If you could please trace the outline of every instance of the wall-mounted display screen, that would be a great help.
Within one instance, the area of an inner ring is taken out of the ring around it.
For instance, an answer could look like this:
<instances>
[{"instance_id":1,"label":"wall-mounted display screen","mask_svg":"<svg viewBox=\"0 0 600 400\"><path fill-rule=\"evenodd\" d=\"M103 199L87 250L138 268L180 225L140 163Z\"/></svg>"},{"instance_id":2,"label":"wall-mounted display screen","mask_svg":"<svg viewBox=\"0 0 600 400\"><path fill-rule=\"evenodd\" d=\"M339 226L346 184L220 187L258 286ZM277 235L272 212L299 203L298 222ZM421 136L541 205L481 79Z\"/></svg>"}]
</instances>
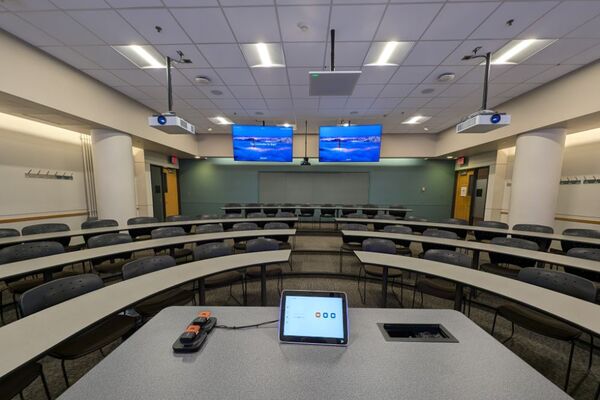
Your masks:
<instances>
[{"instance_id":1,"label":"wall-mounted display screen","mask_svg":"<svg viewBox=\"0 0 600 400\"><path fill-rule=\"evenodd\" d=\"M380 157L381 135L382 129L381 125L356 125L352 126L321 126L319 132L319 162L378 162Z\"/></svg>"},{"instance_id":2,"label":"wall-mounted display screen","mask_svg":"<svg viewBox=\"0 0 600 400\"><path fill-rule=\"evenodd\" d=\"M241 161L283 162L291 162L293 158L293 127L265 126L234 125L232 127L234 161Z\"/></svg>"}]
</instances>

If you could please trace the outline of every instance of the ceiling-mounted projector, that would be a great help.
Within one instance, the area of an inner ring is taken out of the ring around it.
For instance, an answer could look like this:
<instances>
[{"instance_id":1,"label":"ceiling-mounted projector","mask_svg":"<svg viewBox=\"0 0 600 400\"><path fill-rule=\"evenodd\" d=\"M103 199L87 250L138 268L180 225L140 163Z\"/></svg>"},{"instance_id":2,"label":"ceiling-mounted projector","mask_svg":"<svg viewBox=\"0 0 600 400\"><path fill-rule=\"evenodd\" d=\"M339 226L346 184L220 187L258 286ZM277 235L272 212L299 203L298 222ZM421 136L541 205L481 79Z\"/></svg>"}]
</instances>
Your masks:
<instances>
[{"instance_id":1,"label":"ceiling-mounted projector","mask_svg":"<svg viewBox=\"0 0 600 400\"><path fill-rule=\"evenodd\" d=\"M173 113L166 113L164 114L154 115L148 118L149 126L160 130L166 133L171 134L195 134L195 126L184 120L184 119L177 116Z\"/></svg>"}]
</instances>

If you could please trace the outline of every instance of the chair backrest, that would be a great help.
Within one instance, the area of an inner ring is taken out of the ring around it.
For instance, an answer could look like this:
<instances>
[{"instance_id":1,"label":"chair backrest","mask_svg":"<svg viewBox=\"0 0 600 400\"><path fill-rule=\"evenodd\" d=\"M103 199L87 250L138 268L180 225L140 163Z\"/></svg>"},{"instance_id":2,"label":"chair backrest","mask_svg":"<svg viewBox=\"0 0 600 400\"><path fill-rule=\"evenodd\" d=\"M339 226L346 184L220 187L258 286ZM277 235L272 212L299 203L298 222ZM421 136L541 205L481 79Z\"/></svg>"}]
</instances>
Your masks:
<instances>
[{"instance_id":1,"label":"chair backrest","mask_svg":"<svg viewBox=\"0 0 600 400\"><path fill-rule=\"evenodd\" d=\"M220 224L204 224L200 225L197 225L195 231L196 234L205 233L210 233L223 232L224 230L222 225Z\"/></svg>"},{"instance_id":2,"label":"chair backrest","mask_svg":"<svg viewBox=\"0 0 600 400\"><path fill-rule=\"evenodd\" d=\"M165 220L167 222L187 221L189 221L193 220L193 217L192 216L182 215L173 215L171 216L167 216Z\"/></svg>"},{"instance_id":3,"label":"chair backrest","mask_svg":"<svg viewBox=\"0 0 600 400\"><path fill-rule=\"evenodd\" d=\"M454 232L448 230L434 229L429 228L422 232L423 237L424 236L440 238L445 239L449 239L458 240L459 236ZM451 246L433 243L422 243L422 247L424 252L434 249L440 249L445 250L456 251L456 246Z\"/></svg>"},{"instance_id":4,"label":"chair backrest","mask_svg":"<svg viewBox=\"0 0 600 400\"><path fill-rule=\"evenodd\" d=\"M378 207L377 205L371 204L363 204L362 206L361 204L362 213L369 216L374 216L378 214L379 210L377 209Z\"/></svg>"},{"instance_id":5,"label":"chair backrest","mask_svg":"<svg viewBox=\"0 0 600 400\"><path fill-rule=\"evenodd\" d=\"M232 219L243 218L243 215L241 214L237 214L229 213L231 214L227 214L223 217L226 219Z\"/></svg>"},{"instance_id":6,"label":"chair backrest","mask_svg":"<svg viewBox=\"0 0 600 400\"><path fill-rule=\"evenodd\" d=\"M567 250L567 256L574 257L597 261L600 261L600 248L580 247L575 247ZM588 279L595 282L600 282L600 273L595 271L585 270L577 268L569 267L565 267L565 271L572 274Z\"/></svg>"},{"instance_id":7,"label":"chair backrest","mask_svg":"<svg viewBox=\"0 0 600 400\"><path fill-rule=\"evenodd\" d=\"M515 224L512 229L516 231L522 231L553 234L554 232L553 227L543 225L533 224ZM512 235L512 237L517 238L522 238L527 240L534 241L538 244L540 251L546 251L550 248L551 240L549 239L532 237L528 236Z\"/></svg>"},{"instance_id":8,"label":"chair backrest","mask_svg":"<svg viewBox=\"0 0 600 400\"><path fill-rule=\"evenodd\" d=\"M503 222L497 221L493 221L477 221L474 225L481 227L501 229L508 229L509 225ZM496 237L506 237L506 234L499 233L485 232L474 230L474 235L477 241L490 240Z\"/></svg>"},{"instance_id":9,"label":"chair backrest","mask_svg":"<svg viewBox=\"0 0 600 400\"><path fill-rule=\"evenodd\" d=\"M343 218L357 218L359 219L364 218L362 219L366 218L366 215L361 213L356 213L350 213L342 215Z\"/></svg>"},{"instance_id":10,"label":"chair backrest","mask_svg":"<svg viewBox=\"0 0 600 400\"><path fill-rule=\"evenodd\" d=\"M247 218L267 218L267 214L263 212L252 212L247 214Z\"/></svg>"},{"instance_id":11,"label":"chair backrest","mask_svg":"<svg viewBox=\"0 0 600 400\"><path fill-rule=\"evenodd\" d=\"M463 219L453 218L449 218L441 221L442 223L456 225L468 225L468 221L467 221ZM446 230L453 232L457 234L459 238L464 239L465 239L467 234L467 230L463 229L462 229L443 228Z\"/></svg>"},{"instance_id":12,"label":"chair backrest","mask_svg":"<svg viewBox=\"0 0 600 400\"><path fill-rule=\"evenodd\" d=\"M240 222L242 223L237 223L233 225L232 229L234 230L232 231L239 231L254 230L258 230L259 228L257 224L252 222Z\"/></svg>"},{"instance_id":13,"label":"chair backrest","mask_svg":"<svg viewBox=\"0 0 600 400\"><path fill-rule=\"evenodd\" d=\"M397 220L398 218L392 215L388 214L378 214L373 217L374 220Z\"/></svg>"},{"instance_id":14,"label":"chair backrest","mask_svg":"<svg viewBox=\"0 0 600 400\"><path fill-rule=\"evenodd\" d=\"M518 275L518 279L521 281L565 294L571 296L579 298L586 301L595 302L597 291L596 287L592 281L569 273L559 271L540 268L523 268Z\"/></svg>"},{"instance_id":15,"label":"chair backrest","mask_svg":"<svg viewBox=\"0 0 600 400\"><path fill-rule=\"evenodd\" d=\"M249 203L245 205L247 206L246 207L245 211L248 216L249 213L260 212L261 210L261 205L257 203Z\"/></svg>"},{"instance_id":16,"label":"chair backrest","mask_svg":"<svg viewBox=\"0 0 600 400\"><path fill-rule=\"evenodd\" d=\"M341 215L343 216L347 214L352 214L357 212L357 210L356 206L352 205L342 205L341 211Z\"/></svg>"},{"instance_id":17,"label":"chair backrest","mask_svg":"<svg viewBox=\"0 0 600 400\"><path fill-rule=\"evenodd\" d=\"M22 235L27 235L48 233L68 231L70 230L69 226L63 223L44 223L40 224L30 225L22 228Z\"/></svg>"},{"instance_id":18,"label":"chair backrest","mask_svg":"<svg viewBox=\"0 0 600 400\"><path fill-rule=\"evenodd\" d=\"M295 205L290 203L283 203L280 208L282 212L295 213L296 209Z\"/></svg>"},{"instance_id":19,"label":"chair backrest","mask_svg":"<svg viewBox=\"0 0 600 400\"><path fill-rule=\"evenodd\" d=\"M198 245L194 250L194 260L201 260L230 255L234 254L234 248L222 242L216 242L214 243L209 243Z\"/></svg>"},{"instance_id":20,"label":"chair backrest","mask_svg":"<svg viewBox=\"0 0 600 400\"><path fill-rule=\"evenodd\" d=\"M89 220L85 221L81 224L81 228L82 230L108 227L113 227L118 226L118 222L116 220L110 219L98 219L94 220Z\"/></svg>"},{"instance_id":21,"label":"chair backrest","mask_svg":"<svg viewBox=\"0 0 600 400\"><path fill-rule=\"evenodd\" d=\"M62 244L52 241L42 241L38 242L28 242L10 246L0 249L0 264L4 264L14 262L30 259L64 253L64 248Z\"/></svg>"},{"instance_id":22,"label":"chair backrest","mask_svg":"<svg viewBox=\"0 0 600 400\"><path fill-rule=\"evenodd\" d=\"M105 233L107 234L102 234L91 237L88 242L88 248L95 248L127 243L131 243L132 239L130 235L126 233Z\"/></svg>"},{"instance_id":23,"label":"chair backrest","mask_svg":"<svg viewBox=\"0 0 600 400\"><path fill-rule=\"evenodd\" d=\"M19 305L23 316L28 316L39 311L101 288L104 286L102 279L98 275L92 274L80 274L78 275L61 278L42 284L23 293L19 299Z\"/></svg>"},{"instance_id":24,"label":"chair backrest","mask_svg":"<svg viewBox=\"0 0 600 400\"><path fill-rule=\"evenodd\" d=\"M148 224L155 223L159 222L157 218L153 217L146 216L143 216L139 217L128 218L127 223L129 225L131 225Z\"/></svg>"},{"instance_id":25,"label":"chair backrest","mask_svg":"<svg viewBox=\"0 0 600 400\"><path fill-rule=\"evenodd\" d=\"M563 235L580 237L591 238L595 238L600 239L600 230L599 230L571 228L569 229L565 229L562 233ZM592 244L582 243L571 241L565 240L561 240L561 247L563 251L567 252L573 248L596 248L599 246Z\"/></svg>"},{"instance_id":26,"label":"chair backrest","mask_svg":"<svg viewBox=\"0 0 600 400\"><path fill-rule=\"evenodd\" d=\"M421 222L427 222L429 221L425 218L418 217L412 216L408 216L404 219L408 221ZM411 227L413 231L413 232L417 232L422 233L429 228L426 226L413 226Z\"/></svg>"},{"instance_id":27,"label":"chair backrest","mask_svg":"<svg viewBox=\"0 0 600 400\"><path fill-rule=\"evenodd\" d=\"M309 204L302 204L300 207L300 213L302 214L309 215L313 215L315 211L315 209L310 207L312 206Z\"/></svg>"},{"instance_id":28,"label":"chair backrest","mask_svg":"<svg viewBox=\"0 0 600 400\"><path fill-rule=\"evenodd\" d=\"M267 229L289 229L289 225L283 222L268 222L264 227L265 231Z\"/></svg>"},{"instance_id":29,"label":"chair backrest","mask_svg":"<svg viewBox=\"0 0 600 400\"><path fill-rule=\"evenodd\" d=\"M382 230L382 231L391 233L406 234L412 234L412 230L410 227L401 225L386 225ZM392 239L396 245L398 245L409 248L411 242L409 241L396 239Z\"/></svg>"},{"instance_id":30,"label":"chair backrest","mask_svg":"<svg viewBox=\"0 0 600 400\"><path fill-rule=\"evenodd\" d=\"M221 218L219 215L213 214L203 214L196 216L196 218L202 220L217 219ZM228 215L230 214L226 214L226 215L222 217L223 218L228 218Z\"/></svg>"},{"instance_id":31,"label":"chair backrest","mask_svg":"<svg viewBox=\"0 0 600 400\"><path fill-rule=\"evenodd\" d=\"M490 261L495 264L509 264L521 267L521 268L532 267L536 265L536 260L523 258L508 254L503 254L491 252L489 253ZM494 245L505 246L525 249L528 250L538 251L539 248L536 242L529 240L518 238L495 237L489 242Z\"/></svg>"},{"instance_id":32,"label":"chair backrest","mask_svg":"<svg viewBox=\"0 0 600 400\"><path fill-rule=\"evenodd\" d=\"M17 229L9 228L3 228L1 229L0 230L0 238L12 237L16 237L21 235L19 231Z\"/></svg>"},{"instance_id":33,"label":"chair backrest","mask_svg":"<svg viewBox=\"0 0 600 400\"><path fill-rule=\"evenodd\" d=\"M393 210L389 210L389 214L397 217L401 218L401 219L406 217L406 211ZM389 207L392 208L401 209L406 208L402 205L396 204L398 205L393 205Z\"/></svg>"},{"instance_id":34,"label":"chair backrest","mask_svg":"<svg viewBox=\"0 0 600 400\"><path fill-rule=\"evenodd\" d=\"M389 223L381 222L379 221L393 220L397 220L398 218L392 215L388 214L375 214L377 215L373 215L373 221L374 229L377 230L382 230L386 227L391 225Z\"/></svg>"},{"instance_id":35,"label":"chair backrest","mask_svg":"<svg viewBox=\"0 0 600 400\"><path fill-rule=\"evenodd\" d=\"M224 211L226 215L231 214L237 214L241 213L241 204L239 203L227 203L223 206L227 207L231 207L231 208L224 210Z\"/></svg>"},{"instance_id":36,"label":"chair backrest","mask_svg":"<svg viewBox=\"0 0 600 400\"><path fill-rule=\"evenodd\" d=\"M272 215L276 214L279 210L279 205L272 203L267 203L269 204L265 204L263 208L264 213Z\"/></svg>"},{"instance_id":37,"label":"chair backrest","mask_svg":"<svg viewBox=\"0 0 600 400\"><path fill-rule=\"evenodd\" d=\"M333 204L323 204L320 210L321 215L326 216L331 216L335 215L336 210Z\"/></svg>"},{"instance_id":38,"label":"chair backrest","mask_svg":"<svg viewBox=\"0 0 600 400\"><path fill-rule=\"evenodd\" d=\"M150 256L137 259L124 264L122 270L123 279L128 279L167 268L175 266L176 262L174 258L168 255L161 255L157 256Z\"/></svg>"},{"instance_id":39,"label":"chair backrest","mask_svg":"<svg viewBox=\"0 0 600 400\"><path fill-rule=\"evenodd\" d=\"M251 239L246 242L246 252L274 251L279 249L279 242L276 240L268 238L257 238L255 239Z\"/></svg>"},{"instance_id":40,"label":"chair backrest","mask_svg":"<svg viewBox=\"0 0 600 400\"><path fill-rule=\"evenodd\" d=\"M362 250L364 251L381 253L392 254L396 254L396 248L395 244L392 240L377 238L367 238L362 243Z\"/></svg>"},{"instance_id":41,"label":"chair backrest","mask_svg":"<svg viewBox=\"0 0 600 400\"><path fill-rule=\"evenodd\" d=\"M368 231L368 227L364 224L354 223L343 223L345 224L340 224L339 228L340 230L363 231ZM345 235L342 237L343 243L350 244L350 243L355 244L361 244L365 237L361 237Z\"/></svg>"},{"instance_id":42,"label":"chair backrest","mask_svg":"<svg viewBox=\"0 0 600 400\"><path fill-rule=\"evenodd\" d=\"M151 231L152 240L153 239L167 238L170 237L183 236L187 234L182 227L162 227L160 228L156 228Z\"/></svg>"},{"instance_id":43,"label":"chair backrest","mask_svg":"<svg viewBox=\"0 0 600 400\"><path fill-rule=\"evenodd\" d=\"M436 261L463 267L470 268L472 263L472 258L466 254L455 251L448 250L442 249L432 249L425 252L423 258L427 260Z\"/></svg>"},{"instance_id":44,"label":"chair backrest","mask_svg":"<svg viewBox=\"0 0 600 400\"><path fill-rule=\"evenodd\" d=\"M292 218L296 216L295 214L291 212L280 211L276 213L276 217L287 218Z\"/></svg>"}]
</instances>

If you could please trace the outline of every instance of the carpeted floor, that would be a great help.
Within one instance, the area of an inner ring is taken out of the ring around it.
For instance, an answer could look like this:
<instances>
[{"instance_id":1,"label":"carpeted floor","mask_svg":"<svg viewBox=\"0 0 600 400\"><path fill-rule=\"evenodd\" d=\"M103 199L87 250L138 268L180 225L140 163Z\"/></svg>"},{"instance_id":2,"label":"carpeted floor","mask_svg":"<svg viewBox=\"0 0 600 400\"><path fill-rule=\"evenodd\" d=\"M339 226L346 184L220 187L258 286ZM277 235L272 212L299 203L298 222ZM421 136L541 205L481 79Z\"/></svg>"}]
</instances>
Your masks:
<instances>
[{"instance_id":1,"label":"carpeted floor","mask_svg":"<svg viewBox=\"0 0 600 400\"><path fill-rule=\"evenodd\" d=\"M316 274L338 273L339 269L339 255L335 252L342 242L338 236L297 236L295 240L295 251L292 258L293 264L293 272L314 273L314 276L289 276L284 279L283 288L294 289L342 290L348 294L350 307L380 307L380 285L375 281L367 283L366 304L361 303L356 279L329 276ZM562 387L564 380L568 357L569 344L541 336L517 327L514 338L506 344L508 348L557 385ZM58 397L65 389L59 361L46 356L41 361L53 398ZM67 361L67 369L71 383L75 382L101 360L102 355L98 352L73 361ZM588 348L584 345L589 342L589 337L583 336L583 341L576 349L571 380L571 388L584 377L587 366ZM585 378L576 392L571 394L576 399L593 399L600 377L600 367L595 366L590 375ZM486 331L490 331L494 312L487 307L474 306L469 317ZM208 291L206 297L207 305L237 305L236 301L229 296L229 288L220 288ZM425 296L423 306L418 295L416 307L451 309L453 305L451 301ZM352 255L345 255L343 261L343 273L356 277L360 266L359 262ZM45 399L41 383L37 380L23 392L25 399ZM260 301L260 282L250 282L248 298L249 305L258 305ZM477 297L476 301L490 307L496 306L505 300L481 292ZM510 324L500 318L494 336L501 341L510 335ZM277 306L280 300L275 281L268 281L268 305ZM411 287L405 287L402 300L405 307L410 307L413 294ZM390 290L387 307L400 307L398 300ZM236 284L233 288L233 294L237 299L241 299L241 286ZM412 285L415 275L405 275L405 284ZM114 343L104 349L106 355L120 343ZM421 250L419 245L412 245L413 255ZM14 320L14 312L8 311L8 321ZM289 265L281 265L285 272L290 272ZM393 291L399 295L400 289L397 285ZM596 353L594 362L598 364L598 353ZM9 301L5 294L4 302Z\"/></svg>"}]
</instances>

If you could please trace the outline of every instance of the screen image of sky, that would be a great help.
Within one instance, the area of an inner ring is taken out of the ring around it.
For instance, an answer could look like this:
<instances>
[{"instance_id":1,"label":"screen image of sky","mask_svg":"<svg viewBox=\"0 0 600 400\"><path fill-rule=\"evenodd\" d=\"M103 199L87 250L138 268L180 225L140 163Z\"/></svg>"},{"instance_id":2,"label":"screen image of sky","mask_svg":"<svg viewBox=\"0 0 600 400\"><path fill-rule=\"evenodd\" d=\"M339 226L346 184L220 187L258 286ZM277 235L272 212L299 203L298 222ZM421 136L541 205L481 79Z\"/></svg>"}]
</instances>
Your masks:
<instances>
[{"instance_id":1,"label":"screen image of sky","mask_svg":"<svg viewBox=\"0 0 600 400\"><path fill-rule=\"evenodd\" d=\"M292 151L293 143L293 129L290 127L266 126L254 126L234 125L232 128L234 160L239 161L289 162L291 162L293 157Z\"/></svg>"},{"instance_id":2,"label":"screen image of sky","mask_svg":"<svg viewBox=\"0 0 600 400\"><path fill-rule=\"evenodd\" d=\"M380 157L381 133L381 125L364 125L362 126L354 126L342 127L334 126L320 127L319 148L319 158L320 162L378 162Z\"/></svg>"}]
</instances>

